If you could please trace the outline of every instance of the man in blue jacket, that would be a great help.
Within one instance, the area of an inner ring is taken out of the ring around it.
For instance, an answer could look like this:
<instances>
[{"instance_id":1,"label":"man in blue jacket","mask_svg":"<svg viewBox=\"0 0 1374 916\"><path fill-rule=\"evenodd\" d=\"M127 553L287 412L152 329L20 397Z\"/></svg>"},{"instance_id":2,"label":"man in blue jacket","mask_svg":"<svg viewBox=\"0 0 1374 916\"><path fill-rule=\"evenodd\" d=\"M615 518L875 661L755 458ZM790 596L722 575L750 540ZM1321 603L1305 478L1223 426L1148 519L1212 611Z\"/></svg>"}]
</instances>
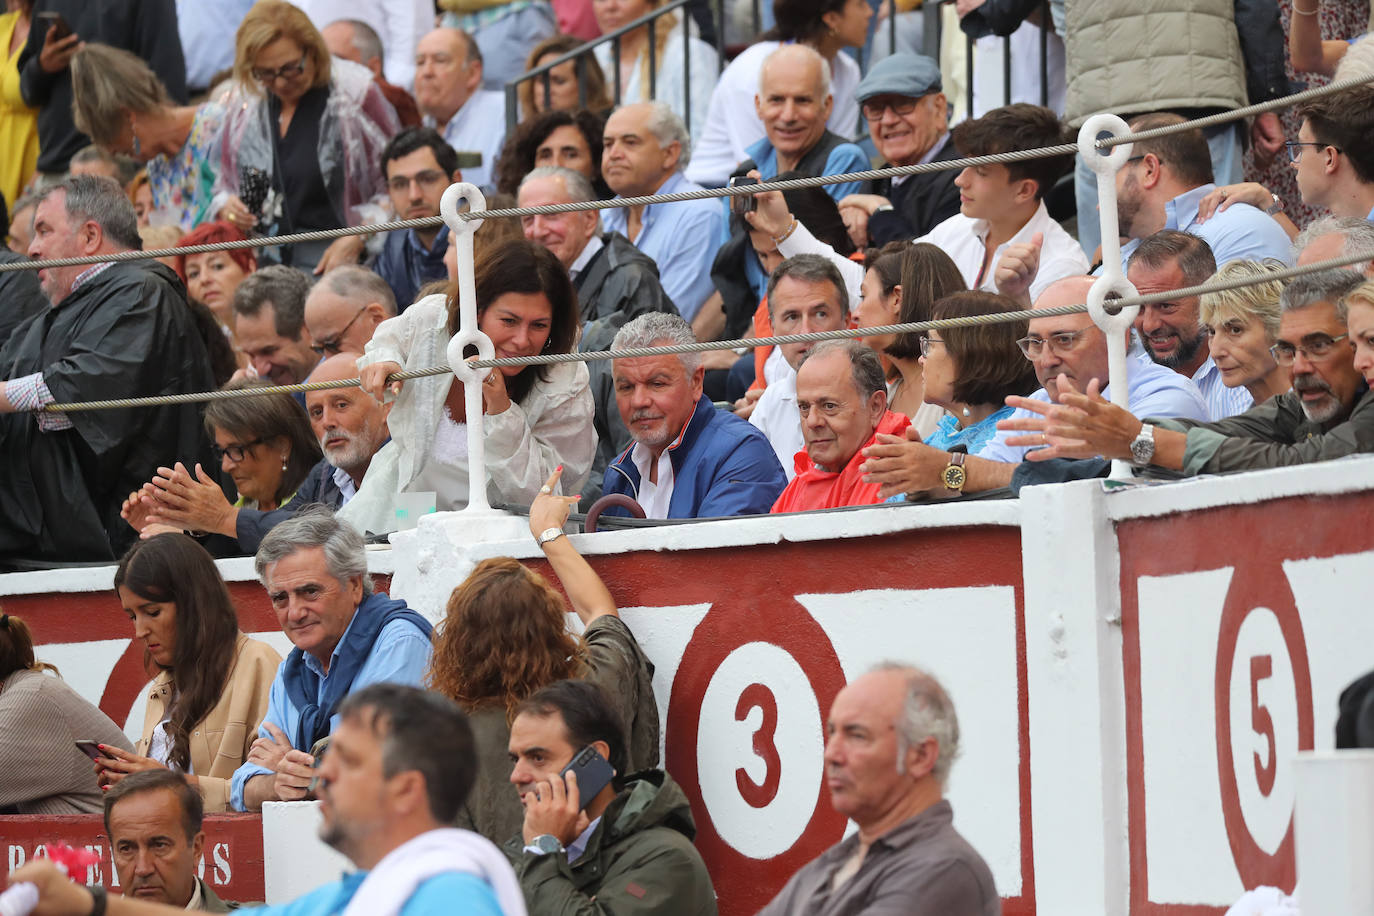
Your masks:
<instances>
[{"instance_id":1,"label":"man in blue jacket","mask_svg":"<svg viewBox=\"0 0 1374 916\"><path fill-rule=\"evenodd\" d=\"M648 518L700 518L767 513L787 482L768 439L758 430L733 414L717 410L701 391L704 373L699 354L668 355L614 360L612 372L617 409L635 442L606 471L603 492L627 494L639 502ZM697 342L688 324L676 314L647 313L626 324L616 336L611 349L683 345Z\"/></svg>"}]
</instances>

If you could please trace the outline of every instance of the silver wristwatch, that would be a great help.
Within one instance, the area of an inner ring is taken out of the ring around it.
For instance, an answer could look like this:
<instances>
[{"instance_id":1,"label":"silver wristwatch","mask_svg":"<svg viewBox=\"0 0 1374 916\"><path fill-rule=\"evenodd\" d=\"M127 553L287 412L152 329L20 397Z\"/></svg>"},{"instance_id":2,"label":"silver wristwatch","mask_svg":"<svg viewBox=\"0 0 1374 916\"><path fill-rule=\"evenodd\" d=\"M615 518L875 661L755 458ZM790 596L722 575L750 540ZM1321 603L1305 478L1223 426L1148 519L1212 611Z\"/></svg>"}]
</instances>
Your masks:
<instances>
[{"instance_id":1,"label":"silver wristwatch","mask_svg":"<svg viewBox=\"0 0 1374 916\"><path fill-rule=\"evenodd\" d=\"M553 854L565 852L563 844L555 837L548 834L544 834L534 838L526 848L532 851L539 850L536 854L541 855Z\"/></svg>"},{"instance_id":2,"label":"silver wristwatch","mask_svg":"<svg viewBox=\"0 0 1374 916\"><path fill-rule=\"evenodd\" d=\"M557 527L550 527L541 532L536 539L538 546L542 546L556 539L565 535L564 529Z\"/></svg>"},{"instance_id":3,"label":"silver wristwatch","mask_svg":"<svg viewBox=\"0 0 1374 916\"><path fill-rule=\"evenodd\" d=\"M1151 463L1155 450L1154 427L1147 423L1142 423L1140 432L1130 444L1131 457L1130 462L1137 467L1146 467Z\"/></svg>"}]
</instances>

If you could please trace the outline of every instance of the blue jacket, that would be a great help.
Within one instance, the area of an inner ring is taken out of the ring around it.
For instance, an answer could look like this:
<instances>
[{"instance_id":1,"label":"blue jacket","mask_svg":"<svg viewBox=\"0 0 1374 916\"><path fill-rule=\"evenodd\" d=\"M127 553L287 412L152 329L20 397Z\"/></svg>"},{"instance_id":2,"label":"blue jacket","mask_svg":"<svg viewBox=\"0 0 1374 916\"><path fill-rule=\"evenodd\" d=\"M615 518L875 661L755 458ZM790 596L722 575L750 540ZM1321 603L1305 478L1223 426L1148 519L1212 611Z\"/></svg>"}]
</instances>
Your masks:
<instances>
[{"instance_id":1,"label":"blue jacket","mask_svg":"<svg viewBox=\"0 0 1374 916\"><path fill-rule=\"evenodd\" d=\"M675 474L668 518L703 518L767 513L788 482L769 442L760 430L729 412L717 410L703 394L682 434L667 447ZM641 474L631 458L633 444L605 471L604 494L619 493L638 499ZM608 509L606 515L629 515L624 509Z\"/></svg>"}]
</instances>

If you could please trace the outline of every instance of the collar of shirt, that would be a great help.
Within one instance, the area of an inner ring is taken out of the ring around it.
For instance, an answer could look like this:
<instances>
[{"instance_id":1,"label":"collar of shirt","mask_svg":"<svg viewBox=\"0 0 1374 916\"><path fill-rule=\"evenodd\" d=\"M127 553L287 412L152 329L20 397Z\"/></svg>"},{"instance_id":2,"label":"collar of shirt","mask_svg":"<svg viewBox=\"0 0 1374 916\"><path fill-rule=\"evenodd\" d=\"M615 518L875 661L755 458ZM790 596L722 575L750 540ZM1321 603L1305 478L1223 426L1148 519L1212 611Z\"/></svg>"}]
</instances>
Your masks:
<instances>
[{"instance_id":1,"label":"collar of shirt","mask_svg":"<svg viewBox=\"0 0 1374 916\"><path fill-rule=\"evenodd\" d=\"M338 487L343 497L343 503L346 503L356 495L357 489L351 476L342 468L334 467L332 474L332 478Z\"/></svg>"},{"instance_id":2,"label":"collar of shirt","mask_svg":"<svg viewBox=\"0 0 1374 916\"><path fill-rule=\"evenodd\" d=\"M933 161L943 150L950 136L948 131L939 138L923 156L919 159L917 164L927 164ZM895 186L914 176L908 175L896 176L891 182Z\"/></svg>"},{"instance_id":3,"label":"collar of shirt","mask_svg":"<svg viewBox=\"0 0 1374 916\"><path fill-rule=\"evenodd\" d=\"M1197 220L1199 201L1217 187L1210 183L1189 190L1169 201L1165 204L1166 218L1165 229L1187 231Z\"/></svg>"},{"instance_id":4,"label":"collar of shirt","mask_svg":"<svg viewBox=\"0 0 1374 916\"><path fill-rule=\"evenodd\" d=\"M667 518L675 481L670 449L665 447L657 459L657 482L650 483L650 462L654 460L649 449L636 441L631 451L631 459L640 473L639 501L648 518Z\"/></svg>"},{"instance_id":5,"label":"collar of shirt","mask_svg":"<svg viewBox=\"0 0 1374 916\"><path fill-rule=\"evenodd\" d=\"M449 227L445 224L440 227L439 232L435 235L433 243L429 249L425 248L415 229L407 230L405 237L407 246L417 255L423 259L441 261L446 250L449 233Z\"/></svg>"},{"instance_id":6,"label":"collar of shirt","mask_svg":"<svg viewBox=\"0 0 1374 916\"><path fill-rule=\"evenodd\" d=\"M576 279L588 265L596 254L605 246L599 235L593 235L577 258L569 268L569 272L572 278Z\"/></svg>"},{"instance_id":7,"label":"collar of shirt","mask_svg":"<svg viewBox=\"0 0 1374 916\"><path fill-rule=\"evenodd\" d=\"M612 208L602 212L603 227L608 231L618 231L625 234L628 226L628 208ZM655 195L675 193L682 190L688 190L684 185L691 184L680 169L670 175L657 190L651 193ZM654 220L654 216L665 204L651 204L644 207L641 216L641 237ZM621 200L624 196L618 195L615 199Z\"/></svg>"},{"instance_id":8,"label":"collar of shirt","mask_svg":"<svg viewBox=\"0 0 1374 916\"><path fill-rule=\"evenodd\" d=\"M1043 198L1032 217L1008 240L998 247L990 263L986 279L990 280L995 271L995 267L1002 251L1009 245L1030 240L1034 233L1043 231L1047 222L1051 221ZM975 234L984 249L990 228L989 222L982 219L975 219L972 223ZM1042 264L1044 260L1042 252Z\"/></svg>"},{"instance_id":9,"label":"collar of shirt","mask_svg":"<svg viewBox=\"0 0 1374 916\"><path fill-rule=\"evenodd\" d=\"M112 266L114 262L103 262L91 266L77 276L72 283L71 292L74 293L82 285Z\"/></svg>"},{"instance_id":10,"label":"collar of shirt","mask_svg":"<svg viewBox=\"0 0 1374 916\"><path fill-rule=\"evenodd\" d=\"M195 880L193 887L193 893L187 905L184 909L188 911L195 911L200 909L203 899L200 880Z\"/></svg>"},{"instance_id":11,"label":"collar of shirt","mask_svg":"<svg viewBox=\"0 0 1374 916\"><path fill-rule=\"evenodd\" d=\"M599 824L602 818L600 816L590 822L588 826L573 842L569 844L566 850L568 863L572 864L584 854L591 836Z\"/></svg>"}]
</instances>

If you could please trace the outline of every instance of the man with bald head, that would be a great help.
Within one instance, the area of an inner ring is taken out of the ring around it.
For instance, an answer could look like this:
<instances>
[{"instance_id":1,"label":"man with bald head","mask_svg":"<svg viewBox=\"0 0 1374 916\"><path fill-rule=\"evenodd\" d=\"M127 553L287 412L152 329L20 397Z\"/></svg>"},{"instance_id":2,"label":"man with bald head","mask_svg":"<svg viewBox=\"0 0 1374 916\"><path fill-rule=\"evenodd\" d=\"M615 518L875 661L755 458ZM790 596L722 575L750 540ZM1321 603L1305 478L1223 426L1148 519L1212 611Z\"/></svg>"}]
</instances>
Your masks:
<instances>
[{"instance_id":1,"label":"man with bald head","mask_svg":"<svg viewBox=\"0 0 1374 916\"><path fill-rule=\"evenodd\" d=\"M312 340L312 348L322 357L331 357L341 353L363 354L365 346L381 322L396 315L397 305L391 286L376 273L356 265L346 265L327 272L311 291L305 302L304 322Z\"/></svg>"},{"instance_id":2,"label":"man with bald head","mask_svg":"<svg viewBox=\"0 0 1374 916\"><path fill-rule=\"evenodd\" d=\"M959 726L953 702L935 677L907 664L883 663L846 686L837 694L828 716L824 762L833 808L856 823L857 831L802 868L758 916L826 916L845 913L898 914L905 916L995 916L1003 911L989 867L979 853L954 829L952 807L943 795L950 769L959 752Z\"/></svg>"},{"instance_id":3,"label":"man with bald head","mask_svg":"<svg viewBox=\"0 0 1374 916\"><path fill-rule=\"evenodd\" d=\"M1304 228L1294 240L1293 247L1298 267L1322 261L1365 252L1374 253L1374 223L1360 217L1328 215L1313 221ZM1374 279L1374 256L1365 262L1349 265L1350 269L1360 270L1366 277Z\"/></svg>"},{"instance_id":4,"label":"man with bald head","mask_svg":"<svg viewBox=\"0 0 1374 916\"><path fill-rule=\"evenodd\" d=\"M421 119L415 100L405 88L389 82L384 74L384 47L376 30L370 24L358 19L337 19L320 30L331 55L363 65L373 73L373 78L387 100L395 109L402 127L418 126Z\"/></svg>"},{"instance_id":5,"label":"man with bald head","mask_svg":"<svg viewBox=\"0 0 1374 916\"><path fill-rule=\"evenodd\" d=\"M1110 399L1107 338L1086 312L1031 319L1026 337L1018 341L1025 357L1032 362L1042 387L1028 399L1048 403L1055 400L1061 375L1081 391L1096 378L1105 397ZM890 437L865 450L867 475L882 485L881 496L946 489L945 471L951 464L950 454L917 441L892 441ZM1155 416L1207 421L1208 405L1192 380L1157 363L1127 358L1128 395L1131 412L1139 416ZM985 445L978 456L970 456L962 463L965 473L960 492L975 492L1009 486L1015 469L1031 446L1009 446L1007 439L1017 434L1003 431ZM1047 286L1033 304L1035 310L1085 303L1095 278L1082 276L1063 278ZM1019 408L1009 420L1039 418L1039 413Z\"/></svg>"},{"instance_id":6,"label":"man with bald head","mask_svg":"<svg viewBox=\"0 0 1374 916\"><path fill-rule=\"evenodd\" d=\"M482 89L484 62L476 42L464 31L454 28L438 28L425 35L416 46L414 96L423 118L423 123L440 131L448 144L460 153L477 152L482 155L481 166L463 169L464 179L484 190L491 190L494 165L504 141L505 104L502 92Z\"/></svg>"}]
</instances>

